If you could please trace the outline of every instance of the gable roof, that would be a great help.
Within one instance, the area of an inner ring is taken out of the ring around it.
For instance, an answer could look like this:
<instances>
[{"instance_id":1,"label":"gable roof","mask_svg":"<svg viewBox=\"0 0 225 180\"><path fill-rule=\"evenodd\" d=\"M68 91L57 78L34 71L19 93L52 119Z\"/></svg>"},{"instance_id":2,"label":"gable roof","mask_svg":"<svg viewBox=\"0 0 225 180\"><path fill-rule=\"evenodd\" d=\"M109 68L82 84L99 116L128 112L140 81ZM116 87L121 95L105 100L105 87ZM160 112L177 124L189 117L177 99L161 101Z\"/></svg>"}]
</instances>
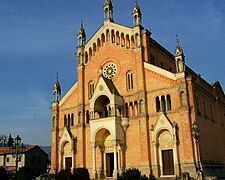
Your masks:
<instances>
[{"instance_id":1,"label":"gable roof","mask_svg":"<svg viewBox=\"0 0 225 180\"><path fill-rule=\"evenodd\" d=\"M25 152L23 153L26 153L36 148L38 148L42 151L48 156L48 154L37 145L27 145L29 146L25 146ZM11 154L11 147L0 147L0 155L9 154Z\"/></svg>"},{"instance_id":2,"label":"gable roof","mask_svg":"<svg viewBox=\"0 0 225 180\"><path fill-rule=\"evenodd\" d=\"M119 95L119 93L116 88L113 82L111 82L113 81L104 77L101 78L105 81L105 82L108 88L112 94Z\"/></svg>"}]
</instances>

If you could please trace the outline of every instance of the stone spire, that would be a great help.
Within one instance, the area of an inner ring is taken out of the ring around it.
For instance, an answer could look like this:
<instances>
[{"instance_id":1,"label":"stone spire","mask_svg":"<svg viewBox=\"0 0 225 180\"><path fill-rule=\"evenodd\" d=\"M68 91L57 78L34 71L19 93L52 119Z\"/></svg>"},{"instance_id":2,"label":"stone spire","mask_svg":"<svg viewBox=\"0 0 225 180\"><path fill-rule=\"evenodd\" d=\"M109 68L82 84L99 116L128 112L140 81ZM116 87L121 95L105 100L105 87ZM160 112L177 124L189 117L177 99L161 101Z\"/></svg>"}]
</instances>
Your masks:
<instances>
[{"instance_id":1,"label":"stone spire","mask_svg":"<svg viewBox=\"0 0 225 180\"><path fill-rule=\"evenodd\" d=\"M176 45L175 55L176 69L177 73L184 72L185 70L185 58L182 47L181 46L179 42L178 35L176 35L177 40Z\"/></svg>"},{"instance_id":2,"label":"stone spire","mask_svg":"<svg viewBox=\"0 0 225 180\"><path fill-rule=\"evenodd\" d=\"M83 46L84 45L86 41L86 37L85 30L84 29L82 20L81 19L81 23L79 31L77 36L78 38L78 46Z\"/></svg>"},{"instance_id":3,"label":"stone spire","mask_svg":"<svg viewBox=\"0 0 225 180\"><path fill-rule=\"evenodd\" d=\"M61 94L61 90L60 85L58 79L58 74L57 72L56 82L54 83L53 92L53 102L59 102Z\"/></svg>"},{"instance_id":4,"label":"stone spire","mask_svg":"<svg viewBox=\"0 0 225 180\"><path fill-rule=\"evenodd\" d=\"M108 21L113 22L113 8L111 0L105 0L103 8L104 8L104 21Z\"/></svg>"},{"instance_id":5,"label":"stone spire","mask_svg":"<svg viewBox=\"0 0 225 180\"><path fill-rule=\"evenodd\" d=\"M140 8L137 2L136 0L133 8L132 14L134 25L134 26L141 25L142 15Z\"/></svg>"}]
</instances>

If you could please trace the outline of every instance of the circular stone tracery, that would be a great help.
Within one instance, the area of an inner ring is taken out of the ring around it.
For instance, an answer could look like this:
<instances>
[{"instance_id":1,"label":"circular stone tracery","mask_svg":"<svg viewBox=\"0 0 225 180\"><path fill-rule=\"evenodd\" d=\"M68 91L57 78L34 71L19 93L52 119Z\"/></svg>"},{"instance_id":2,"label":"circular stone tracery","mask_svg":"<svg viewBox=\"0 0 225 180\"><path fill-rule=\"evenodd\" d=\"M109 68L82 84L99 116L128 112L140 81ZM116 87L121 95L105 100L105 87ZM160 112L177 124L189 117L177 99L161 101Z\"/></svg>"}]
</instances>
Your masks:
<instances>
[{"instance_id":1,"label":"circular stone tracery","mask_svg":"<svg viewBox=\"0 0 225 180\"><path fill-rule=\"evenodd\" d=\"M111 79L116 75L117 71L117 67L115 63L111 62L108 63L103 66L103 76L106 78Z\"/></svg>"}]
</instances>

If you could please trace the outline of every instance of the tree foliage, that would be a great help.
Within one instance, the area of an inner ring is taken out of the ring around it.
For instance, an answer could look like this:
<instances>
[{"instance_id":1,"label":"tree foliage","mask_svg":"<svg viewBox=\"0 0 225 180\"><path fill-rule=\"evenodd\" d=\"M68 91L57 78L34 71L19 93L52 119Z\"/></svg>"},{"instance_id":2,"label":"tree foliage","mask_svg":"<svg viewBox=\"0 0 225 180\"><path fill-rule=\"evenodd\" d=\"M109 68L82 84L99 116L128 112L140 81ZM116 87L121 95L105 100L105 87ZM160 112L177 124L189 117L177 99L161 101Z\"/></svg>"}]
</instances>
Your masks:
<instances>
[{"instance_id":1,"label":"tree foliage","mask_svg":"<svg viewBox=\"0 0 225 180\"><path fill-rule=\"evenodd\" d=\"M12 137L11 138L11 133L8 139L7 146L8 147L14 146L13 145L14 141Z\"/></svg>"},{"instance_id":2,"label":"tree foliage","mask_svg":"<svg viewBox=\"0 0 225 180\"><path fill-rule=\"evenodd\" d=\"M79 180L90 180L90 176L88 170L85 168L76 168L74 172L74 174L78 176L79 178Z\"/></svg>"},{"instance_id":3,"label":"tree foliage","mask_svg":"<svg viewBox=\"0 0 225 180\"><path fill-rule=\"evenodd\" d=\"M140 171L136 168L130 168L125 171L127 172L123 172L121 175L121 176L118 177L118 180L149 180L149 178L145 175L141 175L141 171Z\"/></svg>"},{"instance_id":4,"label":"tree foliage","mask_svg":"<svg viewBox=\"0 0 225 180\"><path fill-rule=\"evenodd\" d=\"M8 139L6 135L0 135L0 147L6 147L7 145Z\"/></svg>"}]
</instances>

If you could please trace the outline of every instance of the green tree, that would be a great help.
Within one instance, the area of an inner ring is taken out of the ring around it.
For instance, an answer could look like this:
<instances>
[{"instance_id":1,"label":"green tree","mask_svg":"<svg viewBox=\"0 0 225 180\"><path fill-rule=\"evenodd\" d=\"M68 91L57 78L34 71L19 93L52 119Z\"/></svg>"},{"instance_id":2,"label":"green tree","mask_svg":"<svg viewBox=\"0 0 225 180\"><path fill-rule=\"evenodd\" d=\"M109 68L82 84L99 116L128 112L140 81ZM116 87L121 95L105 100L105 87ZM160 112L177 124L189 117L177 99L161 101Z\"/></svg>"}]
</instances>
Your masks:
<instances>
[{"instance_id":1,"label":"green tree","mask_svg":"<svg viewBox=\"0 0 225 180\"><path fill-rule=\"evenodd\" d=\"M8 140L7 147L9 147L13 146L14 141L12 137L11 138L11 134L10 133Z\"/></svg>"}]
</instances>

